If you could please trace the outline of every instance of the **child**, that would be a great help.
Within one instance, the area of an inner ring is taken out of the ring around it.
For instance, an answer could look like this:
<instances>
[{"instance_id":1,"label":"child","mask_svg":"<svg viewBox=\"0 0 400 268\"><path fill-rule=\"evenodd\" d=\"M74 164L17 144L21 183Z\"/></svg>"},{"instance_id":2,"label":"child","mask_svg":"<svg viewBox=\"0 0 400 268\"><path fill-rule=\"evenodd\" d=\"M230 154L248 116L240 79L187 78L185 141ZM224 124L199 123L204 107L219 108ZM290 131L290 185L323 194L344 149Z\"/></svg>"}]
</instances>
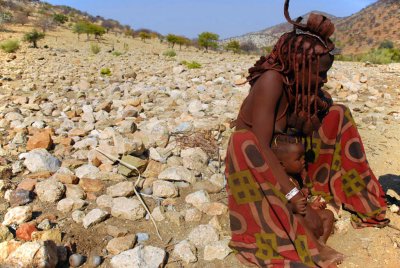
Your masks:
<instances>
[{"instance_id":1,"label":"child","mask_svg":"<svg viewBox=\"0 0 400 268\"><path fill-rule=\"evenodd\" d=\"M304 187L304 180L306 177L304 148L301 143L301 139L285 135L276 135L272 141L271 148L277 157L285 171L288 175L294 186L298 188L301 192L308 200L309 202L306 208L306 213L304 216L304 222L318 240L325 245L329 237L332 232L334 220L334 215L331 210L326 209L326 204L319 195L318 197L311 196L308 188Z\"/></svg>"}]
</instances>

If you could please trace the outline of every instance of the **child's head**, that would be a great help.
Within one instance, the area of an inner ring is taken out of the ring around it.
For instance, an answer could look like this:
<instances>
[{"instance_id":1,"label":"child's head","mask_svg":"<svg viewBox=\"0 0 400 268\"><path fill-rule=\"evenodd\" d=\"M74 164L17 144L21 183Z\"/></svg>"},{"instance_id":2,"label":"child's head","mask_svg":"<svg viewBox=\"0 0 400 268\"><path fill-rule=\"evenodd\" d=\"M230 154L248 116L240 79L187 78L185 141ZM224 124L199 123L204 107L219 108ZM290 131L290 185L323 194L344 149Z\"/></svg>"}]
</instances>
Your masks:
<instances>
[{"instance_id":1,"label":"child's head","mask_svg":"<svg viewBox=\"0 0 400 268\"><path fill-rule=\"evenodd\" d=\"M278 135L273 138L271 148L277 157L283 167L288 174L299 174L304 169L305 165L304 152L304 148L301 142L300 138L283 135Z\"/></svg>"}]
</instances>

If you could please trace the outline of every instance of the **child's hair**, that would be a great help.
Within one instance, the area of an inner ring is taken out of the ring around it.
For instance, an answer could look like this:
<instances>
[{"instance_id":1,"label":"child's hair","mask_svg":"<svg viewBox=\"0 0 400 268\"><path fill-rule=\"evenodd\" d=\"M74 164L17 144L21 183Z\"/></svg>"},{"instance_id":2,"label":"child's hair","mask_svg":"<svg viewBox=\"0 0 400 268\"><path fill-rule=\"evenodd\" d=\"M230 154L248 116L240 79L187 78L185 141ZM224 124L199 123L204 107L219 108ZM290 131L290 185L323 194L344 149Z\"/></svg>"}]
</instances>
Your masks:
<instances>
[{"instance_id":1,"label":"child's hair","mask_svg":"<svg viewBox=\"0 0 400 268\"><path fill-rule=\"evenodd\" d=\"M279 160L283 160L282 159L283 156L288 153L289 145L294 144L302 144L302 140L298 137L281 134L276 134L273 138L271 144L271 148L272 150Z\"/></svg>"}]
</instances>

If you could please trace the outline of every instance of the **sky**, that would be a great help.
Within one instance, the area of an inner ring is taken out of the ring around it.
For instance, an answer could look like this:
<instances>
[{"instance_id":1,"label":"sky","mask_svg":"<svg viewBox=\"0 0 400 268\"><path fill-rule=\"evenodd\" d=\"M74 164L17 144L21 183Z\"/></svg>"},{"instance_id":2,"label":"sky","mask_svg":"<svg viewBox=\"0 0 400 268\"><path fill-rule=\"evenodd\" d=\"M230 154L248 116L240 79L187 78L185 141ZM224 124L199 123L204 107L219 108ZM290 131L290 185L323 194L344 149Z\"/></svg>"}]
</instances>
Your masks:
<instances>
[{"instance_id":1,"label":"sky","mask_svg":"<svg viewBox=\"0 0 400 268\"><path fill-rule=\"evenodd\" d=\"M223 39L261 30L274 25L284 22L283 7L284 0L46 0L51 4L71 6L95 16L99 15L106 18L118 20L123 25L130 25L133 29L146 28L156 31L164 35L171 33L185 36L193 39L200 33L206 31L217 33ZM302 15L314 10L322 11L339 17L348 16L359 11L377 0L292 0L290 6L290 13L292 18Z\"/></svg>"}]
</instances>

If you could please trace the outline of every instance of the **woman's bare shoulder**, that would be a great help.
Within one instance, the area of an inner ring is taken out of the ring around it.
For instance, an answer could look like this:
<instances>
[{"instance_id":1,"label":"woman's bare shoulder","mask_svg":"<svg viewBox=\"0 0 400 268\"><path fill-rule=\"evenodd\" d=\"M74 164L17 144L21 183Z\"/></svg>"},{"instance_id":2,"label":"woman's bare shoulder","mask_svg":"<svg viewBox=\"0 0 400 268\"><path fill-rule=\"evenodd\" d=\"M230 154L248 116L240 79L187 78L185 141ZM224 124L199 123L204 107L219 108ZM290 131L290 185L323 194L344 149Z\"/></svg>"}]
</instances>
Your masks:
<instances>
[{"instance_id":1,"label":"woman's bare shoulder","mask_svg":"<svg viewBox=\"0 0 400 268\"><path fill-rule=\"evenodd\" d=\"M277 71L273 70L270 70L265 72L260 76L256 82L253 87L254 91L261 93L261 92L269 94L281 94L283 89L283 78L282 74Z\"/></svg>"}]
</instances>

